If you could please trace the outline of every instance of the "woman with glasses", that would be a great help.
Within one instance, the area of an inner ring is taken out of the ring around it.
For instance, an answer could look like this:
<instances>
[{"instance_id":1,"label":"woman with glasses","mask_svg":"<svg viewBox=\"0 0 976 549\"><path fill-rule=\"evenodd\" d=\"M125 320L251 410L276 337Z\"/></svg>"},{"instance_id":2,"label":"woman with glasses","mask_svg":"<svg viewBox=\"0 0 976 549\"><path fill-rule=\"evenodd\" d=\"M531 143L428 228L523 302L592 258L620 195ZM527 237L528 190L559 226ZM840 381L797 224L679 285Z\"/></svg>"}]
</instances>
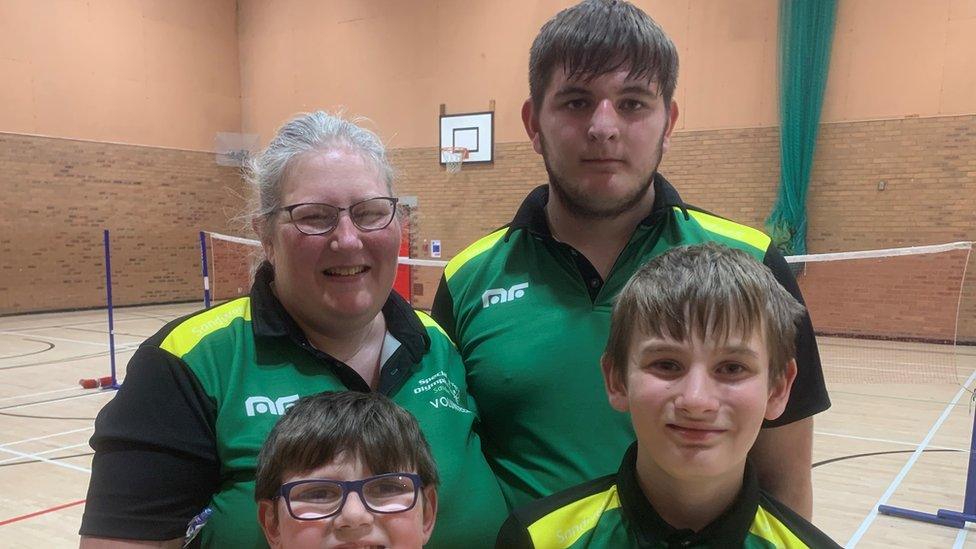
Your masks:
<instances>
[{"instance_id":1,"label":"woman with glasses","mask_svg":"<svg viewBox=\"0 0 976 549\"><path fill-rule=\"evenodd\" d=\"M497 482L483 457L460 358L451 341L429 316L415 311L392 290L401 235L392 183L394 174L377 135L337 116L317 111L294 118L281 127L266 149L248 162L247 179L255 191L251 222L262 242L264 255L249 296L173 321L141 346L129 363L123 387L98 415L91 443L96 452L81 533L83 547L124 546L124 540L157 540L177 544L189 529L208 547L247 547L263 545L254 498L254 474L259 448L279 417L301 397L325 391L379 391L416 416L431 446L441 477L441 511L429 547L490 547L507 511Z\"/></svg>"}]
</instances>

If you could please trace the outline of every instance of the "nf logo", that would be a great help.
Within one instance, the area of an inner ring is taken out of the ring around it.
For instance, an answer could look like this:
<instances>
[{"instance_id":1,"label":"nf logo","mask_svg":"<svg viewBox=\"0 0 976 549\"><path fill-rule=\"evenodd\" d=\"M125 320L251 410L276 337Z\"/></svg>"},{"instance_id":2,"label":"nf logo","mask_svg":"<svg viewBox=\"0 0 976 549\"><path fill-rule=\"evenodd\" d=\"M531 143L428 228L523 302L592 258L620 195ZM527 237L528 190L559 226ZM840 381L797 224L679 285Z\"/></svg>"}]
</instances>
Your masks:
<instances>
[{"instance_id":1,"label":"nf logo","mask_svg":"<svg viewBox=\"0 0 976 549\"><path fill-rule=\"evenodd\" d=\"M261 396L253 396L246 399L245 404L245 409L248 417L252 417L259 414L283 415L287 409L291 407L300 397L296 395L281 397L274 401L267 397Z\"/></svg>"},{"instance_id":2,"label":"nf logo","mask_svg":"<svg viewBox=\"0 0 976 549\"><path fill-rule=\"evenodd\" d=\"M523 297L525 293L525 289L528 287L528 283L521 283L513 286L507 290L503 288L493 289L489 289L482 294L483 308L487 308L491 305L508 302Z\"/></svg>"}]
</instances>

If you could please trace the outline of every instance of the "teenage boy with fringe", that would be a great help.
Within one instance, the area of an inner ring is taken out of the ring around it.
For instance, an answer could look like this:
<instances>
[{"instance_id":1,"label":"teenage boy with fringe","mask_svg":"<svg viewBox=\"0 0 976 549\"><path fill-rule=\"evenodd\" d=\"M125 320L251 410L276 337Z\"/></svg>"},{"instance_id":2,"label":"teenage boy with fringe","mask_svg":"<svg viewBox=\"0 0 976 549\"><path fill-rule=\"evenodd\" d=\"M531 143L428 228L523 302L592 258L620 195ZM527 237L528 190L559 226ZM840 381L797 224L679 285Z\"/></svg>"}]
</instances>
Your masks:
<instances>
[{"instance_id":1,"label":"teenage boy with fringe","mask_svg":"<svg viewBox=\"0 0 976 549\"><path fill-rule=\"evenodd\" d=\"M672 250L644 265L622 290L612 313L610 335L602 360L602 373L609 402L615 411L629 413L637 439L626 452L617 473L584 483L517 509L500 530L497 548L669 547L823 548L839 547L817 528L760 488L757 477L747 458L765 420L775 420L785 409L796 374L795 333L805 308L777 283L771 272L744 252L713 243Z\"/></svg>"}]
</instances>

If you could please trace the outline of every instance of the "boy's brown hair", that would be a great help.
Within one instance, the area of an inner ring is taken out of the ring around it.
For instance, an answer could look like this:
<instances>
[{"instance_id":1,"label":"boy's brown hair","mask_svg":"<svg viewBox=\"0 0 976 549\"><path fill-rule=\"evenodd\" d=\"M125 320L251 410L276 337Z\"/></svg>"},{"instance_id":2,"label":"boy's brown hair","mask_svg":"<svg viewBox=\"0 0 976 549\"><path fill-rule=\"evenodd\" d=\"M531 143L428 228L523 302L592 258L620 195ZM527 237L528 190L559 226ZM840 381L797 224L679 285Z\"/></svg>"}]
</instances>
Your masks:
<instances>
[{"instance_id":1,"label":"boy's brown hair","mask_svg":"<svg viewBox=\"0 0 976 549\"><path fill-rule=\"evenodd\" d=\"M647 263L633 275L619 295L612 311L610 333L604 354L611 373L619 381L625 383L632 337L636 330L648 335L683 341L695 334L705 340L726 340L730 335L749 334L760 328L770 359L770 380L776 380L782 376L789 361L795 357L795 342L797 325L804 312L804 307L778 283L770 270L745 252L714 243L708 243L672 249Z\"/></svg>"},{"instance_id":2,"label":"boy's brown hair","mask_svg":"<svg viewBox=\"0 0 976 549\"><path fill-rule=\"evenodd\" d=\"M374 474L394 472L417 472L424 486L435 487L440 483L429 446L414 417L382 394L371 392L344 391L340 392L326 392L300 399L273 428L259 454L256 472L255 500L275 499L286 475L314 470L337 459L342 454L351 459L359 457Z\"/></svg>"}]
</instances>

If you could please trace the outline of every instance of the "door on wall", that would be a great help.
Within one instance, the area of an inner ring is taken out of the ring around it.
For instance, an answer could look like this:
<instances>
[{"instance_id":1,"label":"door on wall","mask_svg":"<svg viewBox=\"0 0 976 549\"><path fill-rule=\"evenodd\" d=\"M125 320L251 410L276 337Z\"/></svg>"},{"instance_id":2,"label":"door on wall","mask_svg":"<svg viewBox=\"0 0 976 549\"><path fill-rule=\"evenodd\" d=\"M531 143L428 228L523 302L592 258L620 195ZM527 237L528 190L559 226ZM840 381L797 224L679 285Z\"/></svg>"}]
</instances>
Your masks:
<instances>
[{"instance_id":1,"label":"door on wall","mask_svg":"<svg viewBox=\"0 0 976 549\"><path fill-rule=\"evenodd\" d=\"M411 289L412 285L411 270L411 266L398 263L397 268L396 276L393 289L403 297L408 302L412 303L411 298L412 298ZM402 235L400 247L398 255L401 257L410 257L410 242L409 215L403 215L401 219Z\"/></svg>"}]
</instances>

